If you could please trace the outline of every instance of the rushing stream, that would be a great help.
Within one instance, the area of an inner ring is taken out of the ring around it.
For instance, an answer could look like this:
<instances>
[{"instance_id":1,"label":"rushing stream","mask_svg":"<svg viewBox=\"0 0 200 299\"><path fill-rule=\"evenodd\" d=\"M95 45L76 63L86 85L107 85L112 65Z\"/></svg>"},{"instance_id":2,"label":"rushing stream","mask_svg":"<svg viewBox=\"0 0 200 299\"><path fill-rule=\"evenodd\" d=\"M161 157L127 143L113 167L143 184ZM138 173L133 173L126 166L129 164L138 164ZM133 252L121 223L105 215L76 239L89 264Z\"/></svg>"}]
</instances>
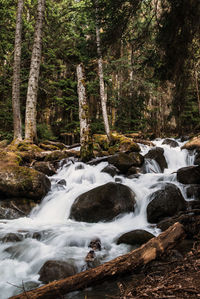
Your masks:
<instances>
[{"instance_id":1,"label":"rushing stream","mask_svg":"<svg viewBox=\"0 0 200 299\"><path fill-rule=\"evenodd\" d=\"M20 218L15 220L0 220L0 238L9 233L21 233L24 237L21 242L0 242L0 298L5 299L15 294L20 293L23 289L16 288L23 285L25 289L31 286L36 286L40 285L38 272L43 264L48 260L55 260L68 261L76 265L79 271L83 270L85 264L84 259L88 252L88 245L91 240L97 237L101 239L102 246L102 250L97 253L99 260L103 263L129 251L130 247L124 244L116 245L115 241L121 234L138 228L147 230L155 235L159 235L159 231L154 225L147 223L146 208L148 201L148 195L159 188L149 188L159 181L163 181L172 182L178 185L185 197L183 186L176 181L176 170L185 166L192 165L194 160L194 155L190 155L186 150L180 150L180 147L173 148L167 145L162 145L162 140L158 140L154 142L157 146L163 147L166 160L168 164L168 168L161 174L158 164L153 160L147 161L145 166L148 173L141 174L139 178L129 179L123 176L119 176L112 177L108 174L100 171L107 165L107 162L103 162L94 167L83 163L70 161L59 169L56 175L51 177L52 189L43 200L40 205L33 209L29 217ZM75 199L81 194L96 187L109 182L115 182L116 178L120 179L122 184L129 186L136 193L137 208L135 212L121 215L111 222L88 223L82 222L78 222L68 219L71 207ZM141 146L143 155L148 152L149 146ZM57 185L57 182L62 179L66 180L66 186ZM35 234L39 234L42 238L33 238ZM179 142L180 146L184 144Z\"/></svg>"}]
</instances>

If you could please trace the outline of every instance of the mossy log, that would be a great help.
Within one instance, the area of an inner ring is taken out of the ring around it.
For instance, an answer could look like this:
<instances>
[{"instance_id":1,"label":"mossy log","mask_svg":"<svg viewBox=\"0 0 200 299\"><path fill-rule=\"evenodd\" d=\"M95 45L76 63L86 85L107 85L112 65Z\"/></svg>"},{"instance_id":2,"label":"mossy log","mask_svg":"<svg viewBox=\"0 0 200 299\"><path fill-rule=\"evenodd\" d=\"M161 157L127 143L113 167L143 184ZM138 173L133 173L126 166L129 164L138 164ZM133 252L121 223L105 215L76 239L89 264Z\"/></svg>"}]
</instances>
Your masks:
<instances>
[{"instance_id":1,"label":"mossy log","mask_svg":"<svg viewBox=\"0 0 200 299\"><path fill-rule=\"evenodd\" d=\"M146 264L155 259L165 252L169 248L174 247L181 238L184 238L185 234L183 226L179 223L175 223L173 226L169 227L169 229L159 235L159 236L152 239L138 249L134 250L129 253L116 258L98 267L88 270L67 278L50 283L39 288L31 291L25 292L16 296L9 298L16 299L25 299L29 298L34 299L50 299L59 298L69 292L81 289L101 283L106 280L115 278L119 276L129 272L133 272L136 268L141 267Z\"/></svg>"}]
</instances>

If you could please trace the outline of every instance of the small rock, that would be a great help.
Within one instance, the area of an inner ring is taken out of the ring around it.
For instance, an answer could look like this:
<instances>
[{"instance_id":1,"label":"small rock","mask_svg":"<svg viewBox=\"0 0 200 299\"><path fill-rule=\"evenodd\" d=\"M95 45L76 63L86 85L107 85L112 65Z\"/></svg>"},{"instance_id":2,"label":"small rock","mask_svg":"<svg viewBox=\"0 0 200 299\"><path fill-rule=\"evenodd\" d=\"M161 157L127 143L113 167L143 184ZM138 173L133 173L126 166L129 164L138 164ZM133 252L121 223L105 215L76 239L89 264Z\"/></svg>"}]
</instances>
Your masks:
<instances>
[{"instance_id":1,"label":"small rock","mask_svg":"<svg viewBox=\"0 0 200 299\"><path fill-rule=\"evenodd\" d=\"M62 179L58 181L57 184L59 185L66 186L67 184L65 179Z\"/></svg>"},{"instance_id":2,"label":"small rock","mask_svg":"<svg viewBox=\"0 0 200 299\"><path fill-rule=\"evenodd\" d=\"M101 251L101 240L98 238L93 240L89 243L88 247L92 248L92 250L96 251L97 250Z\"/></svg>"},{"instance_id":3,"label":"small rock","mask_svg":"<svg viewBox=\"0 0 200 299\"><path fill-rule=\"evenodd\" d=\"M119 237L119 239L117 241L118 246L119 244L124 243L130 245L136 246L137 245L141 245L147 242L152 238L155 236L147 231L138 229L126 233Z\"/></svg>"},{"instance_id":4,"label":"small rock","mask_svg":"<svg viewBox=\"0 0 200 299\"><path fill-rule=\"evenodd\" d=\"M162 142L163 146L164 144L169 145L169 146L174 148L179 146L178 142L172 139L168 138L167 138Z\"/></svg>"},{"instance_id":5,"label":"small rock","mask_svg":"<svg viewBox=\"0 0 200 299\"><path fill-rule=\"evenodd\" d=\"M77 272L74 266L64 261L50 260L46 262L45 263L41 268L39 272L40 278L39 276L39 280L46 284L55 280L63 279L70 276L74 275Z\"/></svg>"},{"instance_id":6,"label":"small rock","mask_svg":"<svg viewBox=\"0 0 200 299\"><path fill-rule=\"evenodd\" d=\"M4 243L11 242L19 242L23 240L23 236L21 234L10 233L6 234L2 239L1 237L1 241Z\"/></svg>"},{"instance_id":7,"label":"small rock","mask_svg":"<svg viewBox=\"0 0 200 299\"><path fill-rule=\"evenodd\" d=\"M119 170L113 165L108 165L100 172L104 172L110 174L113 178L114 176L119 174Z\"/></svg>"}]
</instances>

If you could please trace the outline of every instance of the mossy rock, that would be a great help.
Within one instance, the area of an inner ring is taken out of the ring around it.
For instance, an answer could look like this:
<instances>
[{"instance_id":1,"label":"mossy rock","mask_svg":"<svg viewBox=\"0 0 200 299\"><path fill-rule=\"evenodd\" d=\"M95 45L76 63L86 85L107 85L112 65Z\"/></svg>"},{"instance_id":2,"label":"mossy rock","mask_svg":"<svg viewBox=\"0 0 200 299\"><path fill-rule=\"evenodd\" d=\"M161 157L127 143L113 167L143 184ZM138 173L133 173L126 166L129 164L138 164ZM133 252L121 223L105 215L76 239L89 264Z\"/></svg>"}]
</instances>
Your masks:
<instances>
[{"instance_id":1,"label":"mossy rock","mask_svg":"<svg viewBox=\"0 0 200 299\"><path fill-rule=\"evenodd\" d=\"M33 169L16 165L13 165L5 167L1 167L0 172L0 194L7 197L24 197L31 198L36 200L40 200L46 195L49 190L51 185L49 179L43 174Z\"/></svg>"},{"instance_id":2,"label":"mossy rock","mask_svg":"<svg viewBox=\"0 0 200 299\"><path fill-rule=\"evenodd\" d=\"M192 138L192 139L185 143L185 145L181 148L184 149L191 150L195 150L200 151L200 135L197 136Z\"/></svg>"},{"instance_id":3,"label":"mossy rock","mask_svg":"<svg viewBox=\"0 0 200 299\"><path fill-rule=\"evenodd\" d=\"M40 142L39 146L41 149L51 151L60 150L60 148L54 145L41 143Z\"/></svg>"},{"instance_id":4,"label":"mossy rock","mask_svg":"<svg viewBox=\"0 0 200 299\"><path fill-rule=\"evenodd\" d=\"M121 134L114 133L113 135L112 133L112 139L114 143L118 145L118 149L119 151L132 152L139 152L141 150L138 144L134 142L132 138L129 138Z\"/></svg>"},{"instance_id":5,"label":"mossy rock","mask_svg":"<svg viewBox=\"0 0 200 299\"><path fill-rule=\"evenodd\" d=\"M67 151L63 151L57 150L58 151L54 151L50 153L45 156L44 161L56 161L61 160L65 158L68 158L69 157L69 153Z\"/></svg>"},{"instance_id":6,"label":"mossy rock","mask_svg":"<svg viewBox=\"0 0 200 299\"><path fill-rule=\"evenodd\" d=\"M100 134L95 134L94 133L93 138L94 143L99 144L100 148L103 150L108 150L109 146L109 143L106 135Z\"/></svg>"}]
</instances>

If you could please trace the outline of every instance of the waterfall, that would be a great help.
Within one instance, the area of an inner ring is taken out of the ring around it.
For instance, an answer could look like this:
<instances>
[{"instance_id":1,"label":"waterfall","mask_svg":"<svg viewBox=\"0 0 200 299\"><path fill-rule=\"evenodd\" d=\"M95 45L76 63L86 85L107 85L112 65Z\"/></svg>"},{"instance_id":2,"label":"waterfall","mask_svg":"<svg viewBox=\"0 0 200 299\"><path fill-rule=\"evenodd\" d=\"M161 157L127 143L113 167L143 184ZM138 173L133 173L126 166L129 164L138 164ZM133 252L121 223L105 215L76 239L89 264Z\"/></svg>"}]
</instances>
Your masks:
<instances>
[{"instance_id":1,"label":"waterfall","mask_svg":"<svg viewBox=\"0 0 200 299\"><path fill-rule=\"evenodd\" d=\"M189 153L185 150L179 149L183 144L179 141L179 147L172 148L168 145L162 145L162 140L155 140L156 146L163 147L165 156L168 166L162 174L158 164L153 160L147 160L145 165L146 173L140 174L139 178L128 178L124 176L118 176L112 177L108 174L100 171L107 165L107 162L102 162L95 166L88 165L80 162L70 162L61 166L56 175L50 178L52 185L51 190L43 200L40 205L33 209L29 217L25 217L14 220L0 220L0 238L9 233L17 233L23 236L23 240L19 242L0 242L0 288L1 298L5 299L22 291L14 286L25 286L31 283L36 285L40 285L38 272L46 260L53 260L70 261L81 271L84 266L84 259L88 251L88 245L91 240L97 237L101 239L102 245L102 251L98 252L99 259L103 262L110 260L128 251L130 247L124 244L116 245L116 240L121 234L134 229L144 229L158 236L159 232L155 225L149 224L147 220L146 209L148 202L148 196L153 192L159 188L159 181L172 182L179 186L185 197L183 186L176 181L176 172L179 168L193 164L194 160L194 153ZM79 222L69 219L70 210L73 203L76 198L83 193L101 185L111 182L115 182L116 178L120 178L121 183L131 188L136 195L137 207L134 213L123 214L109 222L88 223L84 222ZM146 154L149 149L149 146L142 146L142 154ZM65 180L67 185L61 185L57 183L61 180ZM39 234L40 238L32 238L34 233Z\"/></svg>"}]
</instances>

